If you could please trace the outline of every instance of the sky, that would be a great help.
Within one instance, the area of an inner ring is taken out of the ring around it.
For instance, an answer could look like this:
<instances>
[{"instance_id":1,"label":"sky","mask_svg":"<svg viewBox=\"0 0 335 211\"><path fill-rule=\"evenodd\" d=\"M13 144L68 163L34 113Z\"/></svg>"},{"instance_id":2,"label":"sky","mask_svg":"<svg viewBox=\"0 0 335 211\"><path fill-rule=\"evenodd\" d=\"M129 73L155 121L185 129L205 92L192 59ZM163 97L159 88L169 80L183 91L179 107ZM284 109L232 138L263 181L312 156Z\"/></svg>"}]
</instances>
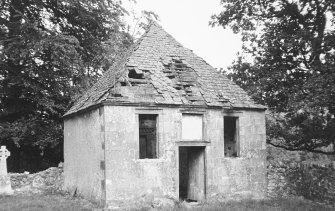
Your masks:
<instances>
[{"instance_id":1,"label":"sky","mask_svg":"<svg viewBox=\"0 0 335 211\"><path fill-rule=\"evenodd\" d=\"M201 57L211 65L216 68L225 68L231 64L236 57L236 53L241 50L242 44L240 36L235 34L229 29L224 29L220 26L214 27L209 26L209 22L212 15L216 14L222 10L222 6L220 6L220 0L141 0L137 0L137 4L131 4L127 1L123 1L124 8L132 10L139 14L141 10L147 10L155 12L159 16L160 20L158 23L171 35L184 46L190 49L199 56Z\"/></svg>"}]
</instances>

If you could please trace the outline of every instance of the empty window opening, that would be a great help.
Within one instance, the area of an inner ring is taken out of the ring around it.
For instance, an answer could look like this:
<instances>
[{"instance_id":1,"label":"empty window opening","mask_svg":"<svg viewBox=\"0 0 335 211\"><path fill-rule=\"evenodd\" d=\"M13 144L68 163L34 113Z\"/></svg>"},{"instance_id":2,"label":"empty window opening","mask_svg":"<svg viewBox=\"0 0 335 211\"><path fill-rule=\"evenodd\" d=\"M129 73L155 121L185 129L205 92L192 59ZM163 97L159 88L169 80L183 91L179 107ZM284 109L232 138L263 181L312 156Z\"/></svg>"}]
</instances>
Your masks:
<instances>
[{"instance_id":1,"label":"empty window opening","mask_svg":"<svg viewBox=\"0 0 335 211\"><path fill-rule=\"evenodd\" d=\"M205 199L205 147L190 146L188 147L179 147L179 199L187 201L199 201Z\"/></svg>"},{"instance_id":2,"label":"empty window opening","mask_svg":"<svg viewBox=\"0 0 335 211\"><path fill-rule=\"evenodd\" d=\"M182 139L185 140L193 141L198 140L196 141L203 140L203 115L201 114L182 114Z\"/></svg>"},{"instance_id":3,"label":"empty window opening","mask_svg":"<svg viewBox=\"0 0 335 211\"><path fill-rule=\"evenodd\" d=\"M158 146L157 141L157 119L158 115L148 114L139 114L139 158L142 159L150 159L157 158L157 150Z\"/></svg>"},{"instance_id":4,"label":"empty window opening","mask_svg":"<svg viewBox=\"0 0 335 211\"><path fill-rule=\"evenodd\" d=\"M238 120L237 122L238 118L236 117L224 117L224 153L225 157L238 157L239 153L238 152L238 142L237 131L238 125L237 127Z\"/></svg>"}]
</instances>

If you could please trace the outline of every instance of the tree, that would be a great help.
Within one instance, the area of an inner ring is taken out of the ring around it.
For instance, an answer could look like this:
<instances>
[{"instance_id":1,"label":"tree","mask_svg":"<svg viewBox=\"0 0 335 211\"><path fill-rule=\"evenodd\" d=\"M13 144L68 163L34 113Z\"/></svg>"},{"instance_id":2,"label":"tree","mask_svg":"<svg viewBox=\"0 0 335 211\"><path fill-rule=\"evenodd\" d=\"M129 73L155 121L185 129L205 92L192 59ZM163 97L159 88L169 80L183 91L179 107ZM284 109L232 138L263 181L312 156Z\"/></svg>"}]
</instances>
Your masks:
<instances>
[{"instance_id":1,"label":"tree","mask_svg":"<svg viewBox=\"0 0 335 211\"><path fill-rule=\"evenodd\" d=\"M322 151L321 147L327 146L335 142L335 58L335 33L334 29L335 19L335 2L326 0L261 0L257 1L249 0L222 0L223 10L220 14L212 15L211 26L219 25L232 28L235 33L241 33L243 43L243 52L229 69L233 72L229 76L245 89L257 102L267 105L273 115L267 119L267 141L271 144L293 150L306 150L334 154L335 150L328 152ZM248 61L247 55L252 57L254 61Z\"/></svg>"},{"instance_id":2,"label":"tree","mask_svg":"<svg viewBox=\"0 0 335 211\"><path fill-rule=\"evenodd\" d=\"M154 22L159 21L159 17L155 12L146 10L142 10L140 15L136 14L135 11L132 11L133 23L132 37L133 37L136 39L140 38L144 32L148 30L151 23ZM130 32L130 29L129 30Z\"/></svg>"},{"instance_id":3,"label":"tree","mask_svg":"<svg viewBox=\"0 0 335 211\"><path fill-rule=\"evenodd\" d=\"M34 171L56 164L63 159L62 150L63 135L62 124L62 116L78 95L95 81L106 70L113 64L117 54L129 46L132 42L132 38L124 29L125 25L121 19L128 12L121 6L119 1L106 0L4 0L0 4L0 118L0 143L8 146L12 152L9 164L9 171L21 171L25 170Z\"/></svg>"}]
</instances>

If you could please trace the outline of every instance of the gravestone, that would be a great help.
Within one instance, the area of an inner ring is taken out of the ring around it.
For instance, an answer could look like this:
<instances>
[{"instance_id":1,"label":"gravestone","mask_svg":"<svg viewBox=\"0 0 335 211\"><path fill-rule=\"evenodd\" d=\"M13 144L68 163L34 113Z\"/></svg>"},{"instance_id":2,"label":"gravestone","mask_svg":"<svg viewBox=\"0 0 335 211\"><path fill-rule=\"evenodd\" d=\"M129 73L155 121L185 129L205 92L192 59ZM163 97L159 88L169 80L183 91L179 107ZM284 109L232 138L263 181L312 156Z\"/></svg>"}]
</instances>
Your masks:
<instances>
[{"instance_id":1,"label":"gravestone","mask_svg":"<svg viewBox=\"0 0 335 211\"><path fill-rule=\"evenodd\" d=\"M9 156L10 156L10 152L6 149L6 146L1 146L0 151L0 194L6 194L8 195L13 194L13 191L11 187L10 177L7 173L7 163L6 161Z\"/></svg>"}]
</instances>

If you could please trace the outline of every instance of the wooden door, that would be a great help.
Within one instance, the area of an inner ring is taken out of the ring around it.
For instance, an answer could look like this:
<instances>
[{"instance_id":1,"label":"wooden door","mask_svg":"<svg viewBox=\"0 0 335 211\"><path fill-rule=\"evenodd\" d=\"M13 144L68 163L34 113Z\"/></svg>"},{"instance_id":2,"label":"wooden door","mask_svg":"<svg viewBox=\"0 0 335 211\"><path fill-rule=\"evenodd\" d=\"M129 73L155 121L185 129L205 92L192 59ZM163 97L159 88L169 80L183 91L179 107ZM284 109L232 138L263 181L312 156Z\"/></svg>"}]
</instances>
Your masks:
<instances>
[{"instance_id":1,"label":"wooden door","mask_svg":"<svg viewBox=\"0 0 335 211\"><path fill-rule=\"evenodd\" d=\"M188 150L188 166L189 170L188 185L187 198L191 200L200 201L205 199L205 151L203 147L190 147Z\"/></svg>"}]
</instances>

